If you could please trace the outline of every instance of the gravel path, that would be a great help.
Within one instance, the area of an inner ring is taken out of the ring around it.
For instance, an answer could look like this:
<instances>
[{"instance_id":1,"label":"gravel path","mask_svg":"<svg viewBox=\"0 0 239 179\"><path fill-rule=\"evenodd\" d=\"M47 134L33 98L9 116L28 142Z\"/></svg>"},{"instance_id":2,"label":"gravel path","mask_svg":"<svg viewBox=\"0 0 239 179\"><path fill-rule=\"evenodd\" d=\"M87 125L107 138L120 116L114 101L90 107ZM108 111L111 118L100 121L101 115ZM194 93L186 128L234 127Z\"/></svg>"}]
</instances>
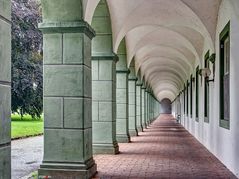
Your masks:
<instances>
[{"instance_id":1,"label":"gravel path","mask_svg":"<svg viewBox=\"0 0 239 179\"><path fill-rule=\"evenodd\" d=\"M41 163L43 156L43 136L36 136L38 137L33 137L24 139L16 140L12 141L12 179L18 179L27 175L32 172L37 170L39 167Z\"/></svg>"}]
</instances>

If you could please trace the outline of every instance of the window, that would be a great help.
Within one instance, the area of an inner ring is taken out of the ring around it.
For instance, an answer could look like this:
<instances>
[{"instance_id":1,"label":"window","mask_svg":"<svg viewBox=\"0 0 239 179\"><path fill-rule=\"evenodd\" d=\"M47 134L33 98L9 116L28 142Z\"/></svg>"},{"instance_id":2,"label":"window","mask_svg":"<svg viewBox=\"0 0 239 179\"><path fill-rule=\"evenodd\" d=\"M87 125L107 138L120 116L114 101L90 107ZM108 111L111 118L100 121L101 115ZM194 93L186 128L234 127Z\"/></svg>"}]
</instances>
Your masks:
<instances>
[{"instance_id":1,"label":"window","mask_svg":"<svg viewBox=\"0 0 239 179\"><path fill-rule=\"evenodd\" d=\"M198 119L199 115L199 65L196 69L196 77L195 81L196 85L196 121L199 121L199 117Z\"/></svg>"},{"instance_id":2,"label":"window","mask_svg":"<svg viewBox=\"0 0 239 179\"><path fill-rule=\"evenodd\" d=\"M192 113L193 109L193 102L192 98L193 94L193 78L191 74L190 81L190 115L192 119L192 114L193 112Z\"/></svg>"},{"instance_id":3,"label":"window","mask_svg":"<svg viewBox=\"0 0 239 179\"><path fill-rule=\"evenodd\" d=\"M184 92L183 90L184 98L184 113L185 115L186 104L186 100L185 97L186 99L185 95L186 97L185 90L186 90L184 85Z\"/></svg>"},{"instance_id":4,"label":"window","mask_svg":"<svg viewBox=\"0 0 239 179\"><path fill-rule=\"evenodd\" d=\"M210 123L209 122L209 86L208 79L207 76L204 80L204 122ZM206 68L209 68L209 55L210 57L209 51L208 51L205 56L204 61L205 59L204 63L204 67Z\"/></svg>"},{"instance_id":5,"label":"window","mask_svg":"<svg viewBox=\"0 0 239 179\"><path fill-rule=\"evenodd\" d=\"M187 109L186 107L187 116L189 116L189 102L188 104L189 100L189 88L188 87L189 87L188 82L188 80L186 85L187 85L186 89L187 91L186 102L187 100Z\"/></svg>"},{"instance_id":6,"label":"window","mask_svg":"<svg viewBox=\"0 0 239 179\"><path fill-rule=\"evenodd\" d=\"M221 33L220 36L220 126L229 129L230 127L230 21L225 27Z\"/></svg>"}]
</instances>

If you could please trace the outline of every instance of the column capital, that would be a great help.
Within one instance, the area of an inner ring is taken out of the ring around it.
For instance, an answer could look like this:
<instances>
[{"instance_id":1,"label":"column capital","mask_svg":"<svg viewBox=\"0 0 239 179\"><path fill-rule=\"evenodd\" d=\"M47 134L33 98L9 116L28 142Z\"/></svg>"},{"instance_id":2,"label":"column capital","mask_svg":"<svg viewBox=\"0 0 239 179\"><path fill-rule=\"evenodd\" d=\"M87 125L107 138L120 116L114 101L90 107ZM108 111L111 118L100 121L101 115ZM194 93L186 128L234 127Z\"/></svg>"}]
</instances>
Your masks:
<instances>
[{"instance_id":1,"label":"column capital","mask_svg":"<svg viewBox=\"0 0 239 179\"><path fill-rule=\"evenodd\" d=\"M136 84L136 86L142 86L143 84L142 83L137 81Z\"/></svg>"},{"instance_id":2,"label":"column capital","mask_svg":"<svg viewBox=\"0 0 239 179\"><path fill-rule=\"evenodd\" d=\"M131 77L129 76L128 80L131 81L137 81L139 79L136 77Z\"/></svg>"},{"instance_id":3,"label":"column capital","mask_svg":"<svg viewBox=\"0 0 239 179\"><path fill-rule=\"evenodd\" d=\"M102 54L96 53L98 54L92 54L92 60L111 60L116 62L117 63L119 59L117 55L116 54L112 52L111 54Z\"/></svg>"},{"instance_id":4,"label":"column capital","mask_svg":"<svg viewBox=\"0 0 239 179\"><path fill-rule=\"evenodd\" d=\"M144 84L143 82L141 89L145 89L146 90L145 82Z\"/></svg>"},{"instance_id":5,"label":"column capital","mask_svg":"<svg viewBox=\"0 0 239 179\"><path fill-rule=\"evenodd\" d=\"M116 73L125 73L129 74L130 72L131 71L127 69L125 70L116 70Z\"/></svg>"},{"instance_id":6,"label":"column capital","mask_svg":"<svg viewBox=\"0 0 239 179\"><path fill-rule=\"evenodd\" d=\"M79 21L61 22L47 22L39 23L38 26L41 31L45 34L60 33L85 33L91 40L94 36L95 38L95 32L93 28L86 22L82 20L83 21Z\"/></svg>"},{"instance_id":7,"label":"column capital","mask_svg":"<svg viewBox=\"0 0 239 179\"><path fill-rule=\"evenodd\" d=\"M142 86L143 84L143 83L139 77L136 83L136 86Z\"/></svg>"}]
</instances>

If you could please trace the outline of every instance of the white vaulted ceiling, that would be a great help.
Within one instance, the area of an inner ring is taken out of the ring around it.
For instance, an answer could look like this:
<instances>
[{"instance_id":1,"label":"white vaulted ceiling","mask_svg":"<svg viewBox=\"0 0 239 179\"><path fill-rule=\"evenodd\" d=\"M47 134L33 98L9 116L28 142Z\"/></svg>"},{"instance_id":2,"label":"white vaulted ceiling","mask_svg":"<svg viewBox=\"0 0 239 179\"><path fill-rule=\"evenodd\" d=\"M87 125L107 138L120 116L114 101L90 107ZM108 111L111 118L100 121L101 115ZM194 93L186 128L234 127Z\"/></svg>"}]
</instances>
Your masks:
<instances>
[{"instance_id":1,"label":"white vaulted ceiling","mask_svg":"<svg viewBox=\"0 0 239 179\"><path fill-rule=\"evenodd\" d=\"M119 46L122 39L126 38L127 56L128 67L133 59L135 63L136 74L140 74L141 78L145 80L146 84L150 86L158 100L166 98L173 100L183 88L184 83L194 71L196 65L202 63L203 51L205 43L214 52L214 45L218 11L221 0L107 0L110 12L113 35L113 49L116 54ZM84 0L84 18L90 25L96 7L100 0Z\"/></svg>"}]
</instances>

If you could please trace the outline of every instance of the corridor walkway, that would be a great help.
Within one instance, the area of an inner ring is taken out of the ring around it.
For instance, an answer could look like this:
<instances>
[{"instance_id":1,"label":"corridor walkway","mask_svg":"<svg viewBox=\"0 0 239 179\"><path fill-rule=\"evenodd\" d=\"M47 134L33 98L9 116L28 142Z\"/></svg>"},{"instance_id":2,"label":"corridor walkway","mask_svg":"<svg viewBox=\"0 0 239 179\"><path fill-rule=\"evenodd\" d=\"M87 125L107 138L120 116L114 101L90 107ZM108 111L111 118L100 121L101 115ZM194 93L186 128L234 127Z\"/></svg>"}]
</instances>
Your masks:
<instances>
[{"instance_id":1,"label":"corridor walkway","mask_svg":"<svg viewBox=\"0 0 239 179\"><path fill-rule=\"evenodd\" d=\"M169 178L182 178L186 179L191 178L195 179L200 178L210 178L217 179L236 178L232 173L204 147L180 125L175 122L170 115L161 115L158 119L154 121L150 127L136 137L132 137L132 142L127 144L120 144L120 155L100 155L94 156L98 167L98 174L94 177L104 179L113 178L118 179L120 178L124 179L129 178L148 178L152 179Z\"/></svg>"}]
</instances>

